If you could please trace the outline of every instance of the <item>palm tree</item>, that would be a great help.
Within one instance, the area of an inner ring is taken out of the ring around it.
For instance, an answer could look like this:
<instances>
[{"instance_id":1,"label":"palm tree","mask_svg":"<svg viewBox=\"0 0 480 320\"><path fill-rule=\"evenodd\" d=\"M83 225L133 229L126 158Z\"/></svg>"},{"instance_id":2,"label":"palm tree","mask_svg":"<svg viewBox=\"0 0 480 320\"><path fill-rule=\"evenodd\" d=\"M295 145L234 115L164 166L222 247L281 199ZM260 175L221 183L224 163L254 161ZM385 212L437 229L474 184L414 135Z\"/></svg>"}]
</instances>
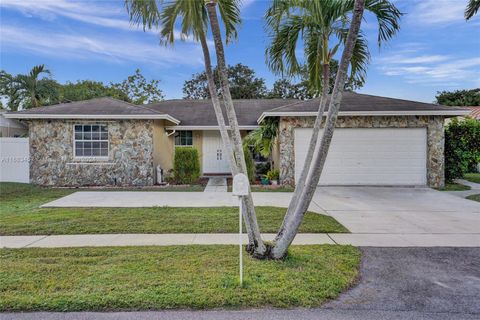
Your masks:
<instances>
[{"instance_id":1,"label":"palm tree","mask_svg":"<svg viewBox=\"0 0 480 320\"><path fill-rule=\"evenodd\" d=\"M272 156L273 148L277 138L278 132L279 119L275 117L266 117L262 122L259 128L249 133L243 140L243 144L247 146L253 146L256 152L259 152L261 156L269 159L270 164L270 168L273 169L273 165Z\"/></svg>"},{"instance_id":2,"label":"palm tree","mask_svg":"<svg viewBox=\"0 0 480 320\"><path fill-rule=\"evenodd\" d=\"M233 149L237 165L239 166L239 172L247 175L247 169L239 127L228 82L228 74L225 59L224 49L221 34L220 26L217 14L217 4L218 2L220 14L224 17L226 13L231 16L237 16L240 20L239 0L205 0L207 10L214 41L217 63L217 67L221 86L222 96L230 126L233 145ZM251 194L249 189L249 195L244 198L246 210L245 218L250 226L253 238L247 249L253 256L261 258L268 252L266 245L262 241ZM232 23L223 19L226 30L234 28Z\"/></svg>"},{"instance_id":3,"label":"palm tree","mask_svg":"<svg viewBox=\"0 0 480 320\"><path fill-rule=\"evenodd\" d=\"M33 67L29 73L25 75L18 75L17 80L19 84L20 89L25 91L28 96L30 100L30 106L34 108L40 106L40 99L41 101L40 92L41 92L49 88L41 88L46 83L39 81L39 76L42 74L51 74L49 70L43 65L38 65Z\"/></svg>"},{"instance_id":4,"label":"palm tree","mask_svg":"<svg viewBox=\"0 0 480 320\"><path fill-rule=\"evenodd\" d=\"M469 1L465 10L465 19L468 20L474 16L478 11L480 8L480 0L469 0Z\"/></svg>"},{"instance_id":5,"label":"palm tree","mask_svg":"<svg viewBox=\"0 0 480 320\"><path fill-rule=\"evenodd\" d=\"M347 77L348 68L350 65L350 77L358 78L360 82L364 80L369 54L367 43L360 30L360 21L355 20L359 15L361 20L364 9L371 11L377 17L379 28L378 45L394 36L399 28L398 21L401 14L395 6L386 0L364 0L358 1L326 0L320 1L298 0L275 0L266 15L267 27L271 30L272 42L266 52L270 68L275 72L290 75L298 74L301 68L296 56L297 43L301 37L304 43L305 58L309 75L310 90L317 93L321 91L320 103L304 166L282 225L274 242L272 253L273 258L280 258L284 256L295 235L312 198L318 182L333 134L339 106ZM322 139L318 142L324 111L327 101L330 62L340 46L344 46L344 50L337 74L334 89L331 96L329 109ZM319 150L315 156L316 147Z\"/></svg>"},{"instance_id":6,"label":"palm tree","mask_svg":"<svg viewBox=\"0 0 480 320\"><path fill-rule=\"evenodd\" d=\"M237 36L236 26L240 23L238 0L219 0L215 1L193 0L178 0L169 2L162 7L156 0L126 0L125 3L132 22L142 25L144 29L151 29L160 25L161 27L160 37L163 44L173 44L176 36L175 27L177 19L181 18L181 32L180 37L184 39L191 36L200 43L202 48L209 90L224 146L228 154L232 174L247 173L238 124L234 111L227 80L226 84L222 73L225 69L225 59L219 69L222 82L222 90L224 102L226 106L233 146L226 126L217 89L214 80L207 38L208 24L208 18L212 16L212 8L214 12L215 29L214 34L218 62L219 50L223 53L223 46L220 33L218 19L216 15L216 5L218 4L225 31L227 41ZM243 215L249 239L249 250L255 255L261 256L265 253L266 248L261 238L251 195L244 197Z\"/></svg>"}]
</instances>

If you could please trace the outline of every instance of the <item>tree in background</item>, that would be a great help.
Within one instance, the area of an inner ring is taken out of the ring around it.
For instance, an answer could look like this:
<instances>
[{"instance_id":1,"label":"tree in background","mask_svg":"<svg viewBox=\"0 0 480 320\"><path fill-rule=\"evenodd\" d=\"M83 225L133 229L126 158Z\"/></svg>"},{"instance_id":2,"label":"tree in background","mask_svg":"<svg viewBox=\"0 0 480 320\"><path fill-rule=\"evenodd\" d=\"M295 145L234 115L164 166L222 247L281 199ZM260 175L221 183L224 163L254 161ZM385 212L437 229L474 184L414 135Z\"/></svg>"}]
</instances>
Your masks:
<instances>
[{"instance_id":1,"label":"tree in background","mask_svg":"<svg viewBox=\"0 0 480 320\"><path fill-rule=\"evenodd\" d=\"M135 73L120 83L112 83L110 87L126 94L130 101L135 104L144 104L162 101L164 98L163 92L160 88L160 80L155 80L155 79L148 81L142 74L140 69L136 69Z\"/></svg>"},{"instance_id":2,"label":"tree in background","mask_svg":"<svg viewBox=\"0 0 480 320\"><path fill-rule=\"evenodd\" d=\"M8 73L4 70L0 71L0 97L6 101L6 109L14 111L42 105L46 106L59 103L65 103L103 97L109 97L137 104L144 104L163 100L163 93L159 86L161 80L152 80L148 81L141 73L140 69L136 69L135 73L122 82L106 84L100 81L84 80L79 80L75 82L68 81L63 85L49 77L38 79L41 74L51 74L42 64L33 68L31 72L25 75L19 74L14 76Z\"/></svg>"},{"instance_id":3,"label":"tree in background","mask_svg":"<svg viewBox=\"0 0 480 320\"><path fill-rule=\"evenodd\" d=\"M298 76L295 77L283 78L276 80L271 91L268 94L267 98L295 99L306 100L315 97L314 92L313 94L309 87L308 71L306 65L302 65L300 69ZM345 90L352 91L362 87L364 84L364 79L353 76L349 76L345 86ZM338 67L338 61L333 58L330 62L329 93L332 92ZM297 82L292 82L292 80L298 80Z\"/></svg>"},{"instance_id":4,"label":"tree in background","mask_svg":"<svg viewBox=\"0 0 480 320\"><path fill-rule=\"evenodd\" d=\"M103 82L88 80L79 80L76 82L68 82L60 87L60 102L67 102L87 100L95 98L106 97L110 97L125 101L130 102L130 100L127 94L120 90L104 84Z\"/></svg>"},{"instance_id":5,"label":"tree in background","mask_svg":"<svg viewBox=\"0 0 480 320\"><path fill-rule=\"evenodd\" d=\"M267 93L265 82L263 78L256 77L255 71L249 67L240 63L232 66L228 66L227 71L231 94L233 99L256 99L266 97ZM183 87L184 99L210 99L207 77L205 72L193 74L191 79L185 81ZM221 96L221 90L219 76L217 68L213 70L214 76L214 80L217 87L217 94Z\"/></svg>"},{"instance_id":6,"label":"tree in background","mask_svg":"<svg viewBox=\"0 0 480 320\"><path fill-rule=\"evenodd\" d=\"M22 108L26 109L43 105L48 105L58 103L59 99L58 90L60 85L54 80L48 77L40 77L43 75L51 75L50 71L42 64L33 67L28 74L19 74L14 76L2 70L0 73L0 93L1 97L7 100L7 109L16 111Z\"/></svg>"},{"instance_id":7,"label":"tree in background","mask_svg":"<svg viewBox=\"0 0 480 320\"><path fill-rule=\"evenodd\" d=\"M436 99L436 103L443 105L450 106L480 106L480 88L475 88L477 89L465 90L447 91L443 91L437 92Z\"/></svg>"},{"instance_id":8,"label":"tree in background","mask_svg":"<svg viewBox=\"0 0 480 320\"><path fill-rule=\"evenodd\" d=\"M477 13L480 8L480 0L469 0L469 1L465 10L464 16L465 14L465 19L468 20L473 17Z\"/></svg>"},{"instance_id":9,"label":"tree in background","mask_svg":"<svg viewBox=\"0 0 480 320\"><path fill-rule=\"evenodd\" d=\"M10 74L3 70L0 73L0 97L6 101L5 108L13 111L17 111L21 103L23 98L21 89L16 77Z\"/></svg>"}]
</instances>

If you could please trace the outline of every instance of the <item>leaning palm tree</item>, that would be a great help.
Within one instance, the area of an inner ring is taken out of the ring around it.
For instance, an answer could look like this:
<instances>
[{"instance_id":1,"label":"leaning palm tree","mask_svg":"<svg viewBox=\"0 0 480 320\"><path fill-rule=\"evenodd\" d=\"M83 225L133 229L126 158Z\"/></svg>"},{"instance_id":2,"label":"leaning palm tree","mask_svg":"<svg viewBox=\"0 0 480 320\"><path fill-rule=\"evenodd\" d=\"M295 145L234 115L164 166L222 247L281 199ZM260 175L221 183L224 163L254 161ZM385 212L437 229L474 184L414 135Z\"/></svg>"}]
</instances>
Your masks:
<instances>
[{"instance_id":1,"label":"leaning palm tree","mask_svg":"<svg viewBox=\"0 0 480 320\"><path fill-rule=\"evenodd\" d=\"M233 149L236 162L239 167L239 172L247 175L247 170L239 127L228 82L228 73L225 58L224 48L222 40L220 25L217 13L217 5L226 30L234 28L232 21L225 21L222 16L236 16L240 19L239 0L205 0L208 15L213 36L217 61L217 67L220 81L222 96L227 116L231 130L230 131L232 138ZM249 195L243 199L248 212L244 217L247 219L246 224L249 224L252 232L252 239L247 249L253 256L261 258L269 252L261 237L257 221L250 189Z\"/></svg>"},{"instance_id":2,"label":"leaning palm tree","mask_svg":"<svg viewBox=\"0 0 480 320\"><path fill-rule=\"evenodd\" d=\"M272 41L266 52L269 66L275 72L294 76L300 72L301 66L296 56L297 43L302 39L305 55L305 59L309 75L309 85L312 92L321 94L320 103L304 165L293 196L272 250L273 258L279 258L284 256L295 235L312 198L318 182L333 134L339 106L347 77L348 68L350 65L350 76L364 82L369 55L367 43L360 30L353 35L351 30L356 28L354 21L356 15L355 6L363 6L377 17L379 28L378 45L394 36L399 28L398 21L401 14L395 6L386 0L367 0L363 5L353 1L331 0L314 1L304 0L275 0L266 15L267 26L270 30ZM338 49L343 46L344 50L331 97L323 136L319 142L319 137L329 89L330 64Z\"/></svg>"},{"instance_id":3,"label":"leaning palm tree","mask_svg":"<svg viewBox=\"0 0 480 320\"><path fill-rule=\"evenodd\" d=\"M205 1L201 0L175 0L162 5L161 1L151 0L126 0L125 3L132 22L142 25L144 29L161 28L160 35L162 44L173 44L176 36L175 28L177 20L181 20L181 40L191 36L195 40L200 42L202 48L209 90L224 146L227 151L232 174L247 173L246 165L242 147L239 129L232 102L228 85L228 78L225 82L222 76L224 69L225 59L219 69L222 81L222 95L226 106L233 145L228 132L214 80L207 38L209 15L212 16L212 7L215 12L215 26L212 25L212 31L215 27L214 33L218 62L218 51L221 50L223 57L223 43L219 49L218 40L221 36L216 10L217 2L224 27L227 41L237 36L236 28L240 21L238 1L230 0ZM251 194L244 198L243 215L249 239L249 249L254 255L262 256L266 253L266 248L261 238Z\"/></svg>"},{"instance_id":4,"label":"leaning palm tree","mask_svg":"<svg viewBox=\"0 0 480 320\"><path fill-rule=\"evenodd\" d=\"M469 0L469 1L465 10L465 19L468 20L473 17L477 13L480 8L480 0Z\"/></svg>"},{"instance_id":5,"label":"leaning palm tree","mask_svg":"<svg viewBox=\"0 0 480 320\"><path fill-rule=\"evenodd\" d=\"M36 108L40 106L40 93L42 90L42 82L39 81L39 76L42 74L50 74L50 71L43 65L38 65L33 67L29 73L25 75L17 75L17 82L19 83L19 87L24 91L29 98L30 102L30 107Z\"/></svg>"}]
</instances>

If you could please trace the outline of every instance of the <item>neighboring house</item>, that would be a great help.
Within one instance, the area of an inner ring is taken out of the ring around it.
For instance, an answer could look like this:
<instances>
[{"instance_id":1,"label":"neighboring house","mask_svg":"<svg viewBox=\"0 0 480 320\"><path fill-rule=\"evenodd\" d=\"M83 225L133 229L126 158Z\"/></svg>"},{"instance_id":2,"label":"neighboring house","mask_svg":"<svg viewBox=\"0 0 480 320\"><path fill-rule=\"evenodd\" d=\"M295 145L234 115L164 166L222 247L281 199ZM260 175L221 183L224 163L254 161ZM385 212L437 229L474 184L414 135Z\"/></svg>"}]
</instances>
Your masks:
<instances>
[{"instance_id":1,"label":"neighboring house","mask_svg":"<svg viewBox=\"0 0 480 320\"><path fill-rule=\"evenodd\" d=\"M460 120L465 119L465 117L469 117L480 121L480 106L464 106L458 108L463 108L466 110L468 110L466 114L458 117L456 118ZM445 125L447 125L450 123L453 118L449 118L445 119Z\"/></svg>"},{"instance_id":2,"label":"neighboring house","mask_svg":"<svg viewBox=\"0 0 480 320\"><path fill-rule=\"evenodd\" d=\"M470 110L470 114L469 112L468 116L474 119L480 120L480 106L468 106L470 107L465 107L465 108Z\"/></svg>"},{"instance_id":3,"label":"neighboring house","mask_svg":"<svg viewBox=\"0 0 480 320\"><path fill-rule=\"evenodd\" d=\"M73 186L82 185L152 185L155 180L155 168L158 164L165 170L172 169L175 146L194 147L199 150L203 175L229 174L229 167L218 129L215 115L210 100L172 100L140 106L109 98L101 98L26 110L7 114L8 118L25 120L29 125L30 147L30 182L43 185ZM464 109L346 92L343 97L336 129L320 184L327 185L413 185L439 187L444 185L444 118L468 114ZM275 166L280 169L280 179L282 184L294 184L302 167L318 105L318 98L307 101L274 99L234 101L236 111L242 135L258 127L258 123L265 117L279 117L279 137L274 156Z\"/></svg>"},{"instance_id":4,"label":"neighboring house","mask_svg":"<svg viewBox=\"0 0 480 320\"><path fill-rule=\"evenodd\" d=\"M12 119L8 119L4 117L4 114L8 111L4 110L0 110L0 137L22 137L27 135L28 133L28 127L22 123L18 121Z\"/></svg>"}]
</instances>

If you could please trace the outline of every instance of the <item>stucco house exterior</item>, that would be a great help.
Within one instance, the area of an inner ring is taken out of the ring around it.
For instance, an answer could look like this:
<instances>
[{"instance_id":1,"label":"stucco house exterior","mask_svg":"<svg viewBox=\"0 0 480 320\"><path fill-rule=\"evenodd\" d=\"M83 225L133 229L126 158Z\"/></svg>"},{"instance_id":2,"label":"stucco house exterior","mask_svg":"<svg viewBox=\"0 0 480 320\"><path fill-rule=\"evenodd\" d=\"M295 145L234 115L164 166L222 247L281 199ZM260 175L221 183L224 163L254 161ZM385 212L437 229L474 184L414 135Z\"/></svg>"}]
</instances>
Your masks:
<instances>
[{"instance_id":1,"label":"stucco house exterior","mask_svg":"<svg viewBox=\"0 0 480 320\"><path fill-rule=\"evenodd\" d=\"M35 184L62 186L101 185L152 185L155 181L155 169L158 165L164 170L172 169L175 146L192 147L199 149L202 174L206 176L229 174L228 164L210 100L171 100L140 106L109 98L101 98L84 101L61 104L5 114L5 117L22 121L29 125L30 157L30 181ZM399 185L440 187L444 185L444 119L467 114L468 110L410 101L346 92L343 99L332 144L320 184L325 185ZM279 137L274 152L274 164L280 171L280 183L293 185L302 167L319 101L315 99L305 101L276 99L234 100L236 111L242 135L257 128L264 117L279 117Z\"/></svg>"}]
</instances>

